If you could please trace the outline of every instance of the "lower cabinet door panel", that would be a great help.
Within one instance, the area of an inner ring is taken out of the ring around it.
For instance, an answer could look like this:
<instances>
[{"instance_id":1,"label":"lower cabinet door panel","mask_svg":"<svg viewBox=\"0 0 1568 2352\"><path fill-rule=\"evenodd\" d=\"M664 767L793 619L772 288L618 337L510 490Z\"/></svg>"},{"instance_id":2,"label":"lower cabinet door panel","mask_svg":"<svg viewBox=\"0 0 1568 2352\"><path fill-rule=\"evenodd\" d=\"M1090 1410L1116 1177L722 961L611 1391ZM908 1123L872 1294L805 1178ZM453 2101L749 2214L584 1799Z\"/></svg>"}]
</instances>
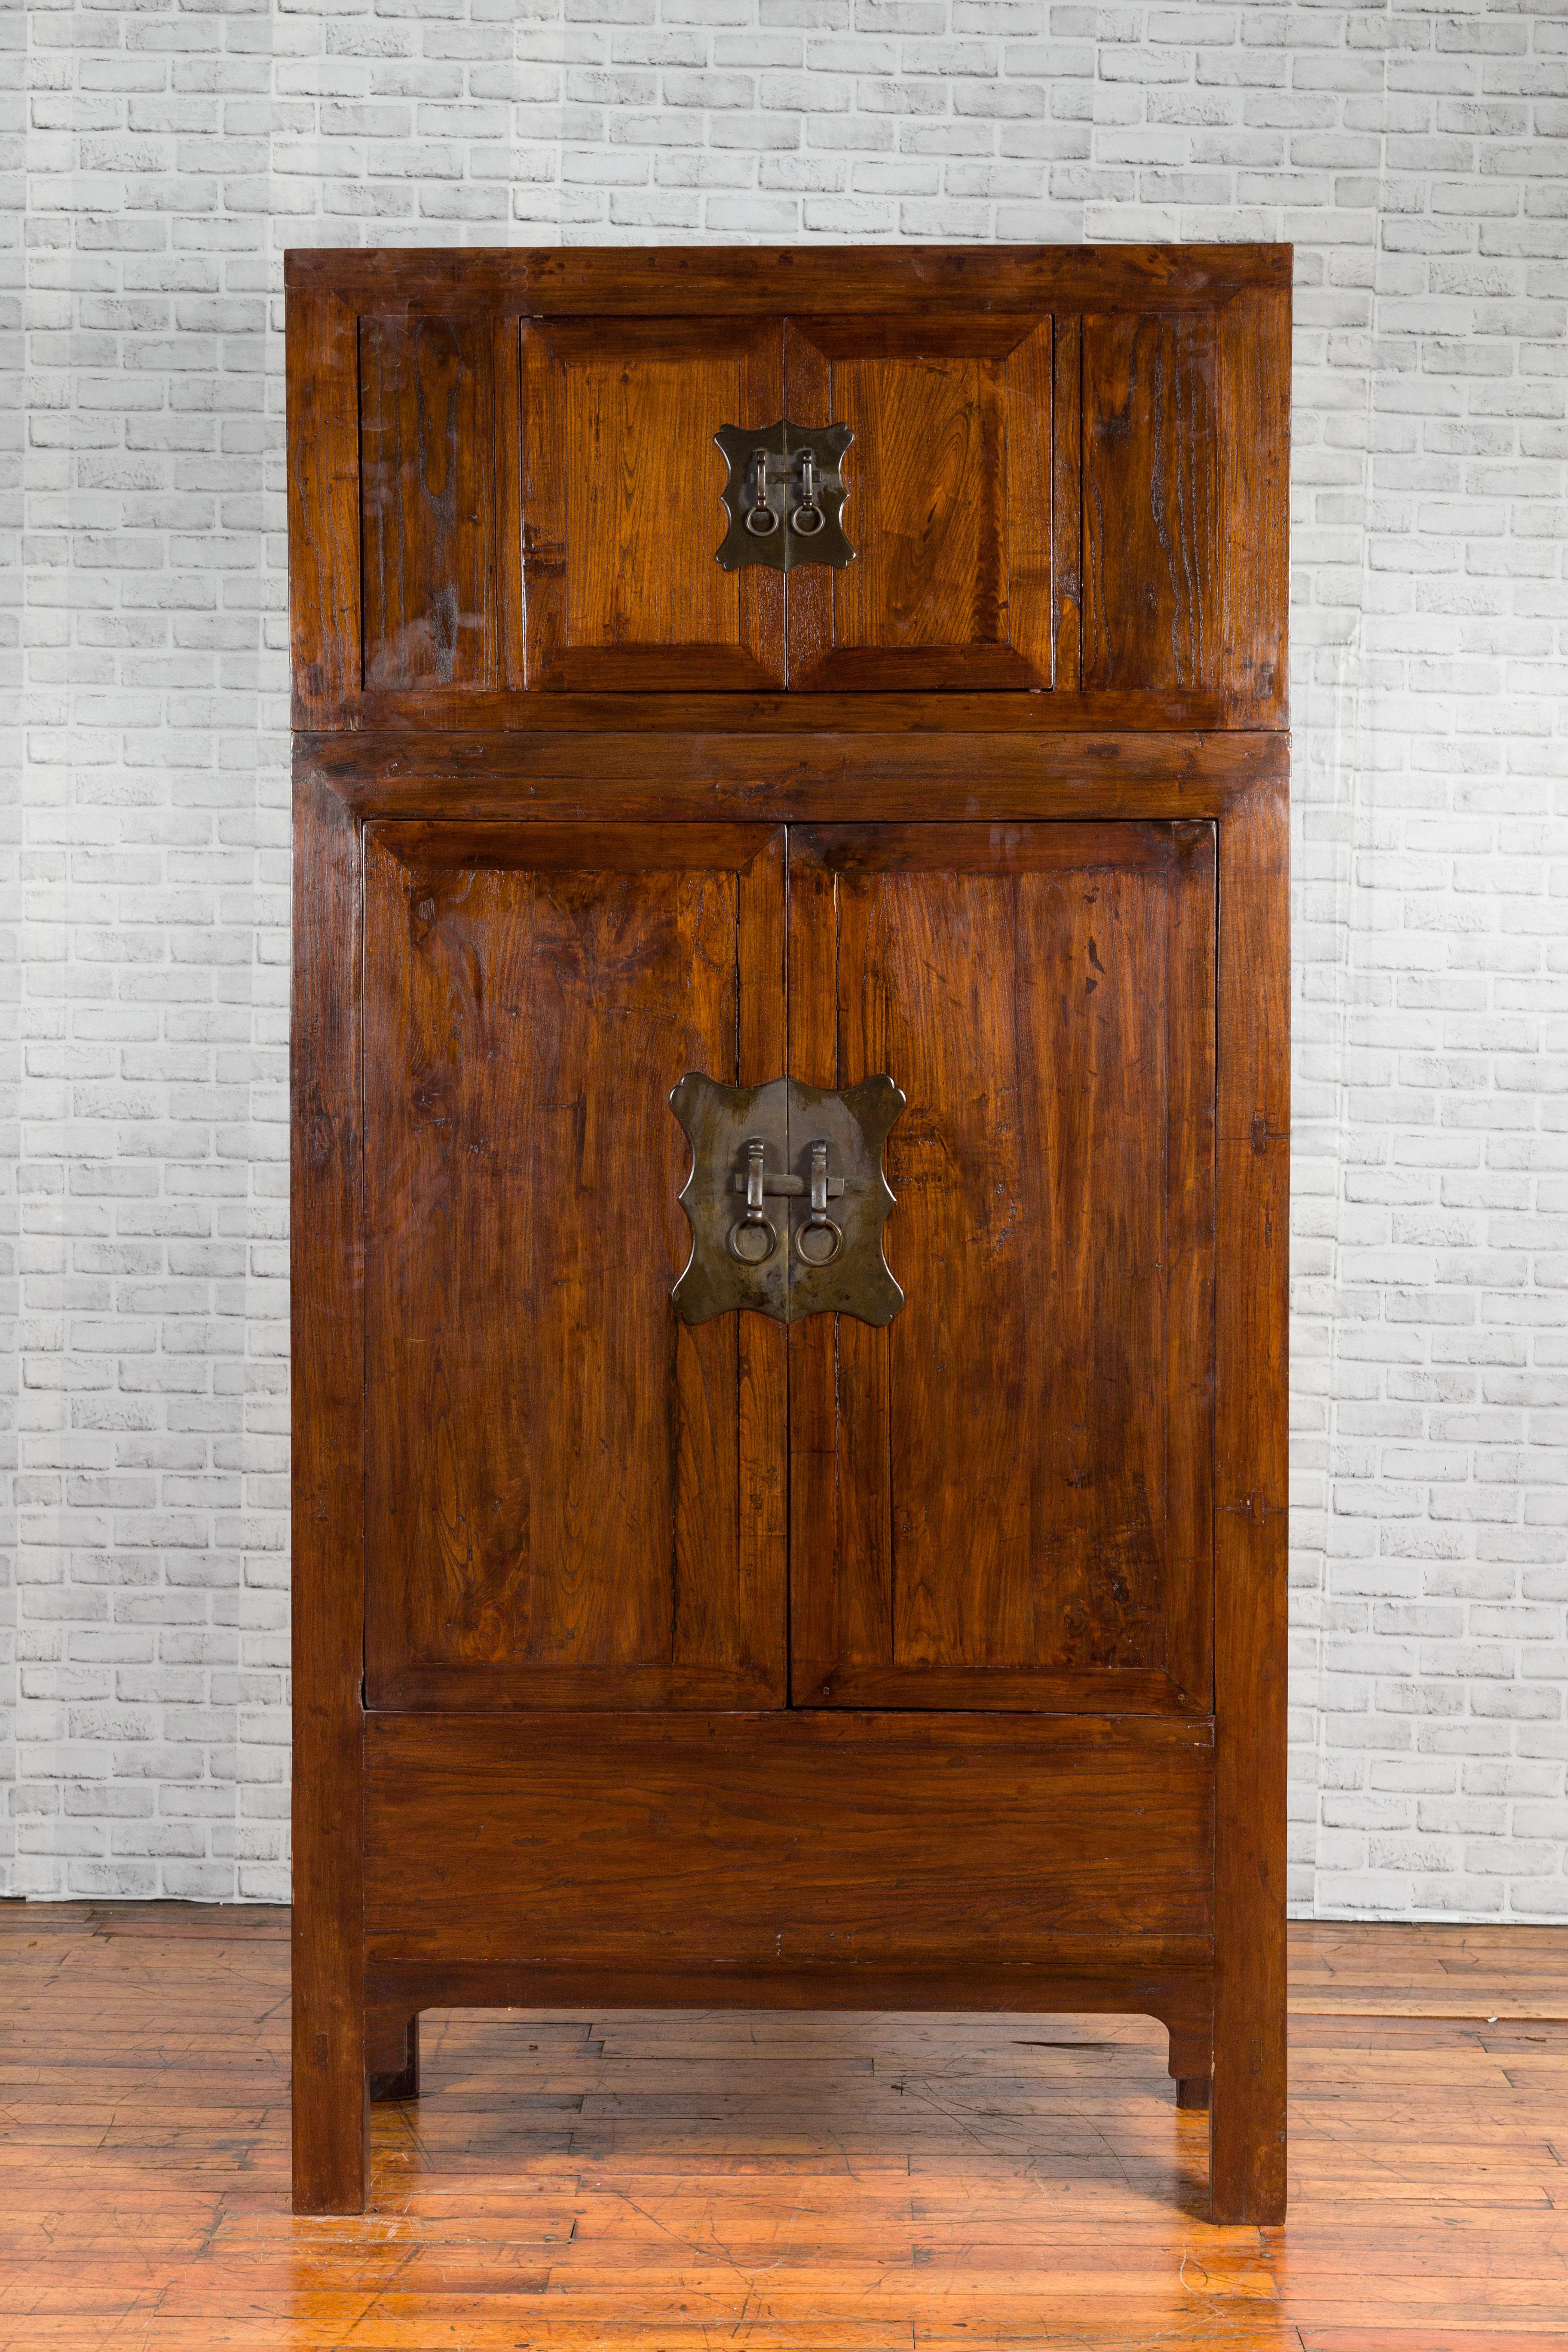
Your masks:
<instances>
[{"instance_id":1,"label":"lower cabinet door panel","mask_svg":"<svg viewBox=\"0 0 1568 2352\"><path fill-rule=\"evenodd\" d=\"M364 1925L369 1959L637 1963L644 1968L1019 1965L1193 1968L1207 1959L1213 1926L1213 1730L1207 1721L1149 1718L861 1716L824 1712L640 1717L370 1716L366 1741Z\"/></svg>"},{"instance_id":2,"label":"lower cabinet door panel","mask_svg":"<svg viewBox=\"0 0 1568 2352\"><path fill-rule=\"evenodd\" d=\"M1212 1712L1215 835L1206 822L793 826L790 837L792 1068L806 1084L843 1087L885 1069L909 1097L887 1144L887 1259L907 1304L887 1330L813 1318L790 1333L792 1695L795 1706L1188 1715Z\"/></svg>"}]
</instances>

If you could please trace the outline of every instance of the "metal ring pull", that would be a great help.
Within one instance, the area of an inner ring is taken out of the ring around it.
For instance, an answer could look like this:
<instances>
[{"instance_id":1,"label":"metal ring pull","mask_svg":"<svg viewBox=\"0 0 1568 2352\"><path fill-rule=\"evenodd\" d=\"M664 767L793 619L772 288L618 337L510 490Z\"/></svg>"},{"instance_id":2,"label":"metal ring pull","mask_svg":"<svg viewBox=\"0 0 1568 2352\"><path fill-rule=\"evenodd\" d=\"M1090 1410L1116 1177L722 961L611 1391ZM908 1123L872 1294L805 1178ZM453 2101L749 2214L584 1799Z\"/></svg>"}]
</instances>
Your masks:
<instances>
[{"instance_id":1,"label":"metal ring pull","mask_svg":"<svg viewBox=\"0 0 1568 2352\"><path fill-rule=\"evenodd\" d=\"M741 1263L756 1266L771 1256L777 1244L777 1229L763 1211L765 1141L753 1137L746 1144L745 1186L746 1210L744 1217L734 1223L728 1237L731 1254Z\"/></svg>"},{"instance_id":2,"label":"metal ring pull","mask_svg":"<svg viewBox=\"0 0 1568 2352\"><path fill-rule=\"evenodd\" d=\"M806 448L801 457L801 504L791 512L790 528L801 535L814 536L825 528L826 517L816 504L816 460L812 449Z\"/></svg>"},{"instance_id":3,"label":"metal ring pull","mask_svg":"<svg viewBox=\"0 0 1568 2352\"><path fill-rule=\"evenodd\" d=\"M771 534L779 528L779 517L768 504L768 451L759 448L752 454L755 469L755 505L745 514L745 527L753 536L763 537Z\"/></svg>"},{"instance_id":4,"label":"metal ring pull","mask_svg":"<svg viewBox=\"0 0 1568 2352\"><path fill-rule=\"evenodd\" d=\"M826 1213L828 1195L827 1141L818 1139L810 1146L810 1216L795 1234L796 1249L803 1261L816 1268L829 1265L837 1255L844 1242L841 1228Z\"/></svg>"}]
</instances>

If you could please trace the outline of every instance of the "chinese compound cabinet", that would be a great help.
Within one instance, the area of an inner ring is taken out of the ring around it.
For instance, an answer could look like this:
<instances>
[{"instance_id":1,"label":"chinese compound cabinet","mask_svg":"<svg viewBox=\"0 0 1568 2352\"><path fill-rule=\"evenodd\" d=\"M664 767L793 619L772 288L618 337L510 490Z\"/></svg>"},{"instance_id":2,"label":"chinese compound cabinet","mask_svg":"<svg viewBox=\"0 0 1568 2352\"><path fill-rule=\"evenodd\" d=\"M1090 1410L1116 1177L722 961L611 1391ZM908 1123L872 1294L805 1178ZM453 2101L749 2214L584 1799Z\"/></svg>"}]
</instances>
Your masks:
<instances>
[{"instance_id":1,"label":"chinese compound cabinet","mask_svg":"<svg viewBox=\"0 0 1568 2352\"><path fill-rule=\"evenodd\" d=\"M1208 2108L1215 2217L1268 2223L1283 2212L1288 249L1231 248L301 252L288 263L291 622L297 739L294 1133L296 2200L308 2212L362 2208L367 2098L415 2095L420 2009L479 2003L1141 2011L1165 2021L1181 2105Z\"/></svg>"}]
</instances>

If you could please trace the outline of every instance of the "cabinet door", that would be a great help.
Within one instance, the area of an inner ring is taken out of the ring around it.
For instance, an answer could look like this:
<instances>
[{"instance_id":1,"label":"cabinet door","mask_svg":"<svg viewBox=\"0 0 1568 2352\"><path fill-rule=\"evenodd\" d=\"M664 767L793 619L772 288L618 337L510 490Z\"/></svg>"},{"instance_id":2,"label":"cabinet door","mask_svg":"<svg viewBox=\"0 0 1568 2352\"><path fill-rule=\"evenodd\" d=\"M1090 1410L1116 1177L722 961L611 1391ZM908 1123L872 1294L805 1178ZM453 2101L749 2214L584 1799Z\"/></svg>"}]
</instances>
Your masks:
<instances>
[{"instance_id":1,"label":"cabinet door","mask_svg":"<svg viewBox=\"0 0 1568 2352\"><path fill-rule=\"evenodd\" d=\"M718 1707L782 1704L784 1696L784 1337L780 1326L749 1314L687 1327L668 1305L690 1238L678 1199L689 1157L668 1093L688 1068L749 1085L783 1068L783 835L763 826L373 824L367 831L364 971L367 1694L372 1707Z\"/></svg>"},{"instance_id":2,"label":"cabinet door","mask_svg":"<svg viewBox=\"0 0 1568 2352\"><path fill-rule=\"evenodd\" d=\"M1016 315L955 319L863 317L791 320L785 373L790 415L801 425L847 424L856 437L843 462L848 493L842 520L857 560L842 571L799 568L789 576L790 684L795 687L894 690L1050 687L1053 676L1051 597L1051 320Z\"/></svg>"},{"instance_id":3,"label":"cabinet door","mask_svg":"<svg viewBox=\"0 0 1568 2352\"><path fill-rule=\"evenodd\" d=\"M1205 1712L1210 1707L1215 852L1210 824L1112 823L821 828L791 836L791 1067L810 1084L844 1085L885 1069L910 1097L885 1153L896 1204L887 1227L886 1255L908 1303L888 1329L814 1318L791 1331L793 1695L797 1705Z\"/></svg>"},{"instance_id":4,"label":"cabinet door","mask_svg":"<svg viewBox=\"0 0 1568 2352\"><path fill-rule=\"evenodd\" d=\"M783 415L781 322L710 319L554 319L525 321L522 342L523 559L527 683L531 688L668 692L782 687L784 674L784 576L767 568L725 572L715 559L728 523L721 498L728 470L713 436L726 424L766 427Z\"/></svg>"}]
</instances>

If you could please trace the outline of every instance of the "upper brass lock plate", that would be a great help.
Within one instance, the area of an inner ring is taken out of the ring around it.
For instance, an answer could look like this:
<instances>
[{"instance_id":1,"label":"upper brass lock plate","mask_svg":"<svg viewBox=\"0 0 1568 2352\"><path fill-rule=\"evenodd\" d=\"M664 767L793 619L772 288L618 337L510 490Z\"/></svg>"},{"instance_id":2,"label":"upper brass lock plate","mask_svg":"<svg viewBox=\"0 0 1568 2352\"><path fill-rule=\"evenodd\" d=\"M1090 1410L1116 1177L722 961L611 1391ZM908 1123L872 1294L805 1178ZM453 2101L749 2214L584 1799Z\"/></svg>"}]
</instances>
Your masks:
<instances>
[{"instance_id":1,"label":"upper brass lock plate","mask_svg":"<svg viewBox=\"0 0 1568 2352\"><path fill-rule=\"evenodd\" d=\"M713 436L729 465L729 478L721 495L731 524L716 557L726 572L758 563L784 572L809 562L845 568L856 556L842 530L841 515L847 491L840 461L855 437L852 429L841 423L811 429L784 420L763 428L725 425Z\"/></svg>"},{"instance_id":2,"label":"upper brass lock plate","mask_svg":"<svg viewBox=\"0 0 1568 2352\"><path fill-rule=\"evenodd\" d=\"M882 1173L881 1154L887 1135L906 1106L903 1092L884 1074L837 1093L783 1077L755 1088L725 1087L700 1073L689 1073L671 1092L671 1106L692 1147L692 1168L679 1196L692 1231L692 1255L671 1294L679 1314L692 1324L733 1308L763 1312L787 1323L814 1313L845 1312L878 1327L889 1323L905 1302L882 1255L882 1232L894 1199Z\"/></svg>"}]
</instances>

